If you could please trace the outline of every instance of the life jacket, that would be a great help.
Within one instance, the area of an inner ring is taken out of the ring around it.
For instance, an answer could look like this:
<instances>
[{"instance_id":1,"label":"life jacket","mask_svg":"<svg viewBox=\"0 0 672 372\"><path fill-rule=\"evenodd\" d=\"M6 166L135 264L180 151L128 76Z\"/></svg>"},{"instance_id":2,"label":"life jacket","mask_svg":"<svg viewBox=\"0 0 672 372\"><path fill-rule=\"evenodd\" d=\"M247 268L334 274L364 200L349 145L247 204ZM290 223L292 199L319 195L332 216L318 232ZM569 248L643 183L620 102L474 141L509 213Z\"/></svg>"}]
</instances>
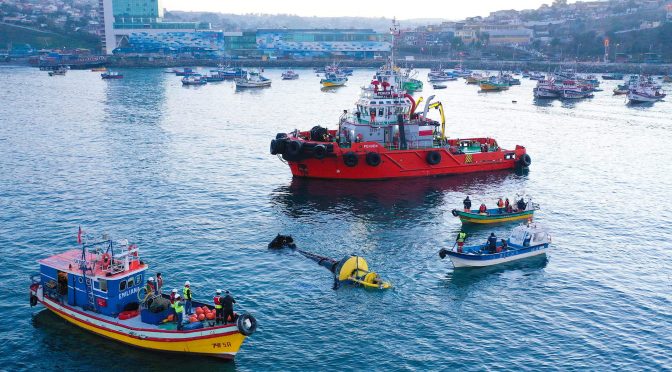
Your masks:
<instances>
[{"instance_id":1,"label":"life jacket","mask_svg":"<svg viewBox=\"0 0 672 372\"><path fill-rule=\"evenodd\" d=\"M191 292L190 288L185 286L183 289L183 296L185 300L190 300L192 299Z\"/></svg>"},{"instance_id":2,"label":"life jacket","mask_svg":"<svg viewBox=\"0 0 672 372\"><path fill-rule=\"evenodd\" d=\"M458 235L458 237L457 242L461 243L465 241L466 237L466 233L462 232L461 231Z\"/></svg>"},{"instance_id":3,"label":"life jacket","mask_svg":"<svg viewBox=\"0 0 672 372\"><path fill-rule=\"evenodd\" d=\"M215 296L213 299L213 301L215 305L215 309L222 309L223 307L221 301L221 297L219 296Z\"/></svg>"},{"instance_id":4,"label":"life jacket","mask_svg":"<svg viewBox=\"0 0 672 372\"><path fill-rule=\"evenodd\" d=\"M504 203L502 199L499 199L497 205L500 208L504 207Z\"/></svg>"},{"instance_id":5,"label":"life jacket","mask_svg":"<svg viewBox=\"0 0 672 372\"><path fill-rule=\"evenodd\" d=\"M487 212L487 208L484 204L480 206L479 211L481 213Z\"/></svg>"},{"instance_id":6,"label":"life jacket","mask_svg":"<svg viewBox=\"0 0 672 372\"><path fill-rule=\"evenodd\" d=\"M184 310L184 306L179 302L181 301L175 301L172 306L176 313L182 313Z\"/></svg>"}]
</instances>

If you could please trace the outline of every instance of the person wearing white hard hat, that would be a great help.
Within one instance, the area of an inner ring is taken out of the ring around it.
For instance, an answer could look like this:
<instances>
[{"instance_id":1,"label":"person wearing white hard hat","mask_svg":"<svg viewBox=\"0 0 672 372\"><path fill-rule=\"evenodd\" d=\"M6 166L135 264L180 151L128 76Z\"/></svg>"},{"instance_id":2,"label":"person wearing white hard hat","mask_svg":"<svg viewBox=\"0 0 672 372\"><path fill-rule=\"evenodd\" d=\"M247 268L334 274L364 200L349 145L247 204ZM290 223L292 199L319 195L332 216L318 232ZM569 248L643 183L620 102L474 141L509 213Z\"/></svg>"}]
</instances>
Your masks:
<instances>
[{"instance_id":1,"label":"person wearing white hard hat","mask_svg":"<svg viewBox=\"0 0 672 372\"><path fill-rule=\"evenodd\" d=\"M153 277L149 277L147 281L146 286L147 298L151 298L156 292L156 286Z\"/></svg>"},{"instance_id":2,"label":"person wearing white hard hat","mask_svg":"<svg viewBox=\"0 0 672 372\"><path fill-rule=\"evenodd\" d=\"M171 306L173 309L175 313L175 319L177 323L177 329L181 331L184 317L184 303L181 298L180 294L176 294L174 298L174 302Z\"/></svg>"},{"instance_id":3,"label":"person wearing white hard hat","mask_svg":"<svg viewBox=\"0 0 672 372\"><path fill-rule=\"evenodd\" d=\"M172 289L170 296L170 300L172 305L175 301L175 299L178 294L178 290L176 289Z\"/></svg>"},{"instance_id":4,"label":"person wearing white hard hat","mask_svg":"<svg viewBox=\"0 0 672 372\"><path fill-rule=\"evenodd\" d=\"M185 283L182 296L184 297L185 305L185 310L186 314L191 314L192 312L192 301L193 297L192 292L190 286L190 281L187 280Z\"/></svg>"}]
</instances>

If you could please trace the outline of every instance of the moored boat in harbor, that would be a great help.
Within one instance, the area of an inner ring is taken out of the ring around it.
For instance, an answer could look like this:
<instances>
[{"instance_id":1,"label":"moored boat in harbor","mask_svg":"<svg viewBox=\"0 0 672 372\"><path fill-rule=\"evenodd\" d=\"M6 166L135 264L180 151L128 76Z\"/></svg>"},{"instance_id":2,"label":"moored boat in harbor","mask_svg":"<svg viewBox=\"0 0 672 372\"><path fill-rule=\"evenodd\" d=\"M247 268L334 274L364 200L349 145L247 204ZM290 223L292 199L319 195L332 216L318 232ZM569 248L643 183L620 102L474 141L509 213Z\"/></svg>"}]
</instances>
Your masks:
<instances>
[{"instance_id":1,"label":"moored boat in harbor","mask_svg":"<svg viewBox=\"0 0 672 372\"><path fill-rule=\"evenodd\" d=\"M182 84L185 86L195 86L204 85L208 82L207 78L199 74L190 74L186 76L184 76L181 80Z\"/></svg>"},{"instance_id":2,"label":"moored boat in harbor","mask_svg":"<svg viewBox=\"0 0 672 372\"><path fill-rule=\"evenodd\" d=\"M284 72L283 72L281 76L282 80L295 80L299 78L299 74L292 70L288 70Z\"/></svg>"},{"instance_id":3,"label":"moored boat in harbor","mask_svg":"<svg viewBox=\"0 0 672 372\"><path fill-rule=\"evenodd\" d=\"M124 77L121 73L107 70L109 71L101 73L101 78L105 80L120 79L121 79Z\"/></svg>"},{"instance_id":4,"label":"moored boat in harbor","mask_svg":"<svg viewBox=\"0 0 672 372\"><path fill-rule=\"evenodd\" d=\"M246 76L242 78L238 78L234 80L236 88L263 88L271 86L272 80L263 76L257 71L250 71Z\"/></svg>"}]
</instances>

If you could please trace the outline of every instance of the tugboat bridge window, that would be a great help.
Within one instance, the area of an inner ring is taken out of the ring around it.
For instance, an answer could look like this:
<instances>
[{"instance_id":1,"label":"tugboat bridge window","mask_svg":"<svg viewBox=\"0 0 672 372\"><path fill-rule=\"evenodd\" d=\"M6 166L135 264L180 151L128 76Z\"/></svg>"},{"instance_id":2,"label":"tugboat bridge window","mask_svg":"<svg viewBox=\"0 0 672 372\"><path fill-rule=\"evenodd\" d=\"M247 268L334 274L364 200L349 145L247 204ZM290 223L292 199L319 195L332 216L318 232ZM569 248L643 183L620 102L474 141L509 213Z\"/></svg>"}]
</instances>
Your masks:
<instances>
[{"instance_id":1,"label":"tugboat bridge window","mask_svg":"<svg viewBox=\"0 0 672 372\"><path fill-rule=\"evenodd\" d=\"M119 290L122 291L126 289L126 282L127 281L124 280L120 281L119 286Z\"/></svg>"},{"instance_id":2,"label":"tugboat bridge window","mask_svg":"<svg viewBox=\"0 0 672 372\"><path fill-rule=\"evenodd\" d=\"M133 277L132 277L128 279L127 286L129 288L134 286L134 281Z\"/></svg>"},{"instance_id":3,"label":"tugboat bridge window","mask_svg":"<svg viewBox=\"0 0 672 372\"><path fill-rule=\"evenodd\" d=\"M142 283L142 277L141 275L137 275L135 279L135 282L139 284Z\"/></svg>"}]
</instances>

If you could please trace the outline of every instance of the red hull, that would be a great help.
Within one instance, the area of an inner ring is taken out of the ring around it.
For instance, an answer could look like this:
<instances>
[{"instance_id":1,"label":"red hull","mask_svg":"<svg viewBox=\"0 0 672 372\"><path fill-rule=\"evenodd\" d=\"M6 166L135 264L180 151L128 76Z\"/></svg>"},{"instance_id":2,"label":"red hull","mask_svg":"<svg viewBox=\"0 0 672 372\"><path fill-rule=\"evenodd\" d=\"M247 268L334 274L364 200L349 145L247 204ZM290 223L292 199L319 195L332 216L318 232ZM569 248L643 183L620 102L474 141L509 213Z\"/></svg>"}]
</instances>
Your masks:
<instances>
[{"instance_id":1,"label":"red hull","mask_svg":"<svg viewBox=\"0 0 672 372\"><path fill-rule=\"evenodd\" d=\"M311 156L309 151L303 150L305 154L294 159L285 156L294 177L307 178L354 180L374 180L452 175L513 169L521 165L521 159L526 153L526 148L517 145L515 150L508 150L500 149L496 151L465 154L451 152L446 148L434 148L407 150L388 150L375 142L353 143L352 147L343 149L333 142L333 149L322 159ZM356 165L352 166L345 165L344 155L349 152L353 152L357 157ZM378 165L370 165L365 156L371 152L379 153L380 161ZM441 161L434 165L430 164L428 157L429 152L439 152ZM320 143L306 140L304 144L318 144Z\"/></svg>"}]
</instances>

